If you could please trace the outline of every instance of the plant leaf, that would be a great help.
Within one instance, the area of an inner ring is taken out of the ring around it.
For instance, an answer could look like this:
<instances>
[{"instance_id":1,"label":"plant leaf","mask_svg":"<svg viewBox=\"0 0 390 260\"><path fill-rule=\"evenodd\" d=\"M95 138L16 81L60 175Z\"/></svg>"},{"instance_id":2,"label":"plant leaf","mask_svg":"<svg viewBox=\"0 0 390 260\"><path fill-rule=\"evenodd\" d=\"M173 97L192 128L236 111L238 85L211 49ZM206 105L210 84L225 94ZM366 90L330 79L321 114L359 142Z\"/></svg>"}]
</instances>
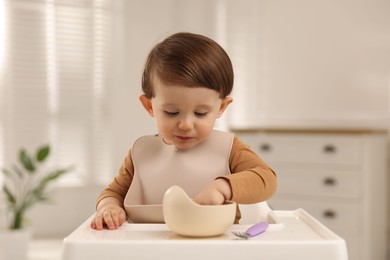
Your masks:
<instances>
[{"instance_id":1,"label":"plant leaf","mask_svg":"<svg viewBox=\"0 0 390 260\"><path fill-rule=\"evenodd\" d=\"M73 168L74 167L69 167L67 168L66 168L55 170L51 172L45 177L42 179L36 189L33 190L33 193L35 197L43 196L42 195L48 183L55 180L64 174L72 170Z\"/></svg>"},{"instance_id":2,"label":"plant leaf","mask_svg":"<svg viewBox=\"0 0 390 260\"><path fill-rule=\"evenodd\" d=\"M34 166L30 156L27 153L24 149L21 149L19 153L19 159L21 163L24 167L25 169L31 173L33 173L35 170L35 166Z\"/></svg>"},{"instance_id":3,"label":"plant leaf","mask_svg":"<svg viewBox=\"0 0 390 260\"><path fill-rule=\"evenodd\" d=\"M38 162L40 162L44 161L46 159L50 152L50 146L48 145L46 145L42 147L37 151L36 158Z\"/></svg>"},{"instance_id":4,"label":"plant leaf","mask_svg":"<svg viewBox=\"0 0 390 260\"><path fill-rule=\"evenodd\" d=\"M72 170L73 168L74 167L69 167L67 168L59 169L55 170L50 173L44 178L42 179L41 183L45 183L45 185L50 182L58 178L64 174Z\"/></svg>"},{"instance_id":5,"label":"plant leaf","mask_svg":"<svg viewBox=\"0 0 390 260\"><path fill-rule=\"evenodd\" d=\"M3 174L9 178L12 178L13 173L7 169L6 168L2 168L2 170Z\"/></svg>"},{"instance_id":6,"label":"plant leaf","mask_svg":"<svg viewBox=\"0 0 390 260\"><path fill-rule=\"evenodd\" d=\"M12 193L7 186L7 185L4 184L3 186L3 190L10 205L14 206L16 203L16 199L14 195Z\"/></svg>"},{"instance_id":7,"label":"plant leaf","mask_svg":"<svg viewBox=\"0 0 390 260\"><path fill-rule=\"evenodd\" d=\"M33 190L30 193L29 199L25 201L23 207L26 209L30 207L36 203L40 201L44 201L48 200L48 196L47 198L44 193L46 188L48 184L61 176L66 173L72 170L73 168L74 167L69 167L67 168L66 168L55 170L51 172L39 182L38 186Z\"/></svg>"},{"instance_id":8,"label":"plant leaf","mask_svg":"<svg viewBox=\"0 0 390 260\"><path fill-rule=\"evenodd\" d=\"M15 165L13 165L13 171L6 169L7 168L2 168L2 171L5 176L11 179L12 179L17 176L17 177L22 178L24 177L22 176L24 176L22 171L20 171L20 169ZM16 172L16 176L15 174Z\"/></svg>"}]
</instances>

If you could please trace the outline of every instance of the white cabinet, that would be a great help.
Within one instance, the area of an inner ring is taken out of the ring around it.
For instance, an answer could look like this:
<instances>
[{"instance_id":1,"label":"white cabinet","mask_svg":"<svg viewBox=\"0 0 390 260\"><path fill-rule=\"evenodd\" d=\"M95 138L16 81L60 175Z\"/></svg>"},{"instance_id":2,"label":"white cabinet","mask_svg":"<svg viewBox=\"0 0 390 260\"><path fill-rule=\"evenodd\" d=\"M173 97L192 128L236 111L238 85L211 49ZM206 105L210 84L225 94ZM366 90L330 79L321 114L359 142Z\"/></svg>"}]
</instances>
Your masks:
<instances>
[{"instance_id":1,"label":"white cabinet","mask_svg":"<svg viewBox=\"0 0 390 260\"><path fill-rule=\"evenodd\" d=\"M278 190L274 197L267 202L275 209L290 209L303 208L346 240L348 248L350 260L384 260L386 256L387 204L387 132L373 132L355 131L351 132L319 131L273 131L259 130L257 131L243 131L237 132L241 139L249 145L274 169L278 177Z\"/></svg>"}]
</instances>

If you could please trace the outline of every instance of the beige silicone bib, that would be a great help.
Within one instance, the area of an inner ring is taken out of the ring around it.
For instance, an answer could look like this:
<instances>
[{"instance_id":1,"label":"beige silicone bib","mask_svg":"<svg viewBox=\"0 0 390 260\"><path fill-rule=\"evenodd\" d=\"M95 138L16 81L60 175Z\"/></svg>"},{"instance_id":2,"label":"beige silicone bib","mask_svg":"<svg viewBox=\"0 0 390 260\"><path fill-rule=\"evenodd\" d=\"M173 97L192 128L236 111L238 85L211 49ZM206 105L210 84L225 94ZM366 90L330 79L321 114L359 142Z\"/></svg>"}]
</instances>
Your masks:
<instances>
[{"instance_id":1,"label":"beige silicone bib","mask_svg":"<svg viewBox=\"0 0 390 260\"><path fill-rule=\"evenodd\" d=\"M132 149L132 157L134 165L134 178L124 201L124 205L136 205L161 204L166 190L173 185L179 185L191 197L195 196L202 188L219 176L230 174L229 163L229 159L232 143L234 138L234 134L214 130L208 139L202 143L189 150L178 150L172 145L165 144L160 136L145 136L138 139L135 143Z\"/></svg>"}]
</instances>

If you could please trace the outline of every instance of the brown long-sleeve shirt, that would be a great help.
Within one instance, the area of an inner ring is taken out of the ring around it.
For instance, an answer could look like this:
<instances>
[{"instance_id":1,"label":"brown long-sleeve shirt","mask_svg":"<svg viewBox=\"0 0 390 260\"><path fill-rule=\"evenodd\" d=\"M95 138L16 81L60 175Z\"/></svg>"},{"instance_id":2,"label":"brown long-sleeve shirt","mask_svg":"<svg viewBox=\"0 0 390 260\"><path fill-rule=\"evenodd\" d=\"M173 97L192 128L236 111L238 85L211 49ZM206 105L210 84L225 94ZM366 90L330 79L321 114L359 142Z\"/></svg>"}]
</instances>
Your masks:
<instances>
[{"instance_id":1,"label":"brown long-sleeve shirt","mask_svg":"<svg viewBox=\"0 0 390 260\"><path fill-rule=\"evenodd\" d=\"M274 172L264 161L236 136L235 135L229 159L229 165L231 174L220 177L226 179L230 184L232 192L232 196L231 200L239 204L248 204L255 203L267 200L275 193L277 185L277 180ZM123 204L124 199L133 180L134 168L130 149L120 168L118 174L110 184L102 192L98 197L96 205L104 198L109 197L114 197ZM237 210L236 222L240 217L240 212Z\"/></svg>"}]
</instances>

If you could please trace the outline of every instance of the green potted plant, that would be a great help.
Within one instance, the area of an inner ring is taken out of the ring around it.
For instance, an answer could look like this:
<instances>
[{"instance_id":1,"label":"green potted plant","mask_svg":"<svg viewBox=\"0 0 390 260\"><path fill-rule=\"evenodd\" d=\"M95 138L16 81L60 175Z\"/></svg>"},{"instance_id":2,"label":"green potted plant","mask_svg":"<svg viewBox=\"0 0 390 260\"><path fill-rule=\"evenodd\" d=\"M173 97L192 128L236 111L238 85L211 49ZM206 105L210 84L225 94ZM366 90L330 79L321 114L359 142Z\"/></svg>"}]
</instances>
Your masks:
<instances>
[{"instance_id":1,"label":"green potted plant","mask_svg":"<svg viewBox=\"0 0 390 260\"><path fill-rule=\"evenodd\" d=\"M19 251L12 247L12 252L6 253L6 244L10 245L13 236L17 241L18 244L23 244L21 240L20 234L27 233L26 243L29 241L29 232L21 232L24 230L26 213L31 207L40 202L47 201L49 198L47 191L48 186L53 182L68 172L72 170L72 167L60 168L52 169L48 170L43 167L50 153L50 145L45 145L38 148L32 157L24 148L19 150L18 159L18 163L13 164L11 168L2 168L3 178L2 190L4 194L4 198L6 203L5 212L7 217L9 217L8 229L0 232L0 259L20 259L25 258L26 252ZM12 237L3 238L8 234Z\"/></svg>"}]
</instances>

